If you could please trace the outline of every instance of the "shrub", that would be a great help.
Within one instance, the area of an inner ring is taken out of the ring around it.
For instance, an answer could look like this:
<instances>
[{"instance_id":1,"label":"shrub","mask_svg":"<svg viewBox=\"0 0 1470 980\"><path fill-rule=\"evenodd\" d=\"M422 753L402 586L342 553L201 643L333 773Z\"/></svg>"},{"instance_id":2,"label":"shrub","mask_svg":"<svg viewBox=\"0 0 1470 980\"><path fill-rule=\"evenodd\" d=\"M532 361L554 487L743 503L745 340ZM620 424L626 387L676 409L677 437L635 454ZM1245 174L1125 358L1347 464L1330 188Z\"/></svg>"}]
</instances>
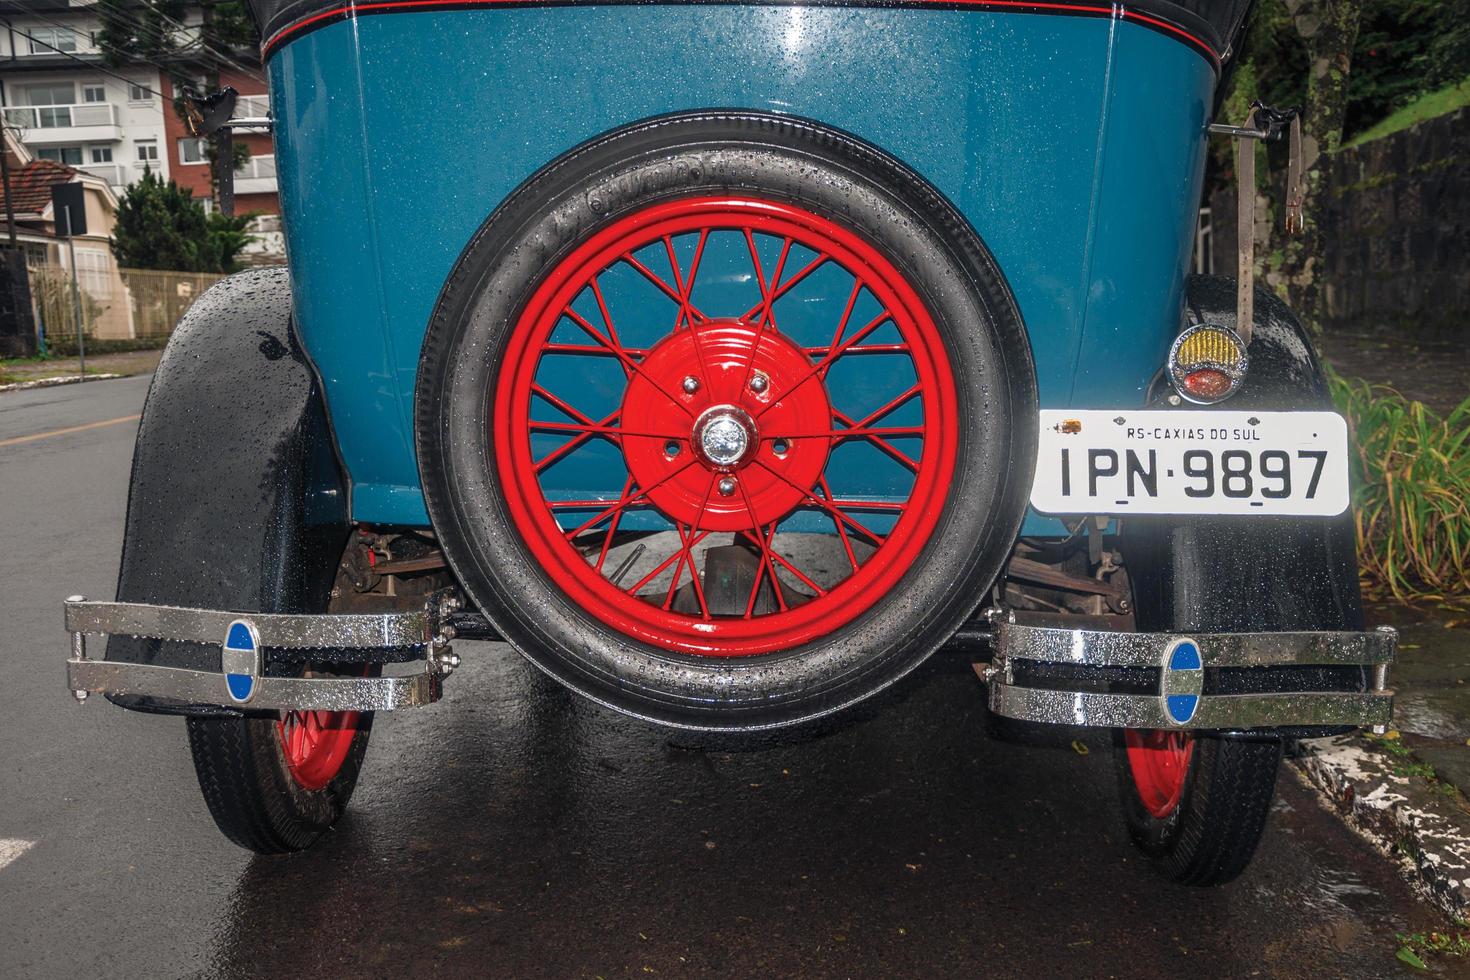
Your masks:
<instances>
[{"instance_id":1,"label":"shrub","mask_svg":"<svg viewBox=\"0 0 1470 980\"><path fill-rule=\"evenodd\" d=\"M1348 421L1355 454L1353 461L1353 502L1362 577L1367 594L1404 600L1454 597L1470 594L1470 397L1442 419L1419 402L1409 400L1391 388L1330 374L1329 380L1335 402Z\"/></svg>"}]
</instances>

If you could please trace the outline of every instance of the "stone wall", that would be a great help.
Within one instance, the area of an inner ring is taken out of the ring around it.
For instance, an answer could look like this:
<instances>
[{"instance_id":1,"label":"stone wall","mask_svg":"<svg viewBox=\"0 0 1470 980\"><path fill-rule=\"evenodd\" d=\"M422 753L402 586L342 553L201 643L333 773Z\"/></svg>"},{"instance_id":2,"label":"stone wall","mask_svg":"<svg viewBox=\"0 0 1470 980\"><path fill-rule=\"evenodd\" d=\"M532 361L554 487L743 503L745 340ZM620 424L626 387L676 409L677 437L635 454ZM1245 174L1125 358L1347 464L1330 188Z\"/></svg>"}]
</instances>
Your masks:
<instances>
[{"instance_id":1,"label":"stone wall","mask_svg":"<svg viewBox=\"0 0 1470 980\"><path fill-rule=\"evenodd\" d=\"M1470 344L1470 109L1461 109L1367 144L1341 151L1331 162L1330 196L1321 215L1324 239L1324 272L1327 289L1326 332L1390 334L1424 340L1453 340ZM1214 268L1219 274L1234 274L1235 261L1234 195L1227 192L1212 198ZM1272 189L1273 211L1279 214L1280 189Z\"/></svg>"}]
</instances>

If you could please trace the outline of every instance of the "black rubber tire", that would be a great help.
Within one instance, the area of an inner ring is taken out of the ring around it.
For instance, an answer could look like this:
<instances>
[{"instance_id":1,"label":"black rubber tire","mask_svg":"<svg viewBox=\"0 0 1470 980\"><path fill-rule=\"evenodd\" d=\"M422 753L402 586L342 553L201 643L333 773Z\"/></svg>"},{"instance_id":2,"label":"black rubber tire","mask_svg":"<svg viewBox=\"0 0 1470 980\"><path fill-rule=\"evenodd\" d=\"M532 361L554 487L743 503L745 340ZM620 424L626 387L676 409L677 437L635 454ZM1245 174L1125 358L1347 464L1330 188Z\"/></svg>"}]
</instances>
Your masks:
<instances>
[{"instance_id":1,"label":"black rubber tire","mask_svg":"<svg viewBox=\"0 0 1470 980\"><path fill-rule=\"evenodd\" d=\"M1179 883L1198 886L1220 885L1232 881L1249 865L1269 816L1282 752L1282 740L1269 737L1256 738L1203 735L1196 737L1183 794L1177 807L1165 818L1154 817L1143 805L1132 774L1121 732L1115 738L1115 755L1124 815L1132 840L1152 859L1166 876Z\"/></svg>"},{"instance_id":2,"label":"black rubber tire","mask_svg":"<svg viewBox=\"0 0 1470 980\"><path fill-rule=\"evenodd\" d=\"M373 714L363 713L347 757L333 780L319 790L303 789L290 774L273 717L188 717L187 732L199 784L211 814L223 835L241 847L264 855L305 850L340 819L355 788L370 735Z\"/></svg>"},{"instance_id":3,"label":"black rubber tire","mask_svg":"<svg viewBox=\"0 0 1470 980\"><path fill-rule=\"evenodd\" d=\"M970 615L1000 571L1024 517L1036 442L1036 388L1030 348L1014 299L993 259L963 217L923 179L866 143L812 122L757 113L713 111L652 119L583 144L532 177L492 214L467 247L442 291L425 339L417 386L415 424L418 455L428 512L449 563L471 599L518 650L562 683L617 710L671 726L709 730L757 730L788 726L831 714L888 687L923 661ZM505 346L528 296L561 257L599 228L655 201L735 190L800 205L863 235L895 263L924 300L943 335L959 394L961 431L956 471L939 524L899 588L836 633L792 649L755 657L699 658L676 654L617 633L570 602L536 563L506 514L485 415Z\"/></svg>"}]
</instances>

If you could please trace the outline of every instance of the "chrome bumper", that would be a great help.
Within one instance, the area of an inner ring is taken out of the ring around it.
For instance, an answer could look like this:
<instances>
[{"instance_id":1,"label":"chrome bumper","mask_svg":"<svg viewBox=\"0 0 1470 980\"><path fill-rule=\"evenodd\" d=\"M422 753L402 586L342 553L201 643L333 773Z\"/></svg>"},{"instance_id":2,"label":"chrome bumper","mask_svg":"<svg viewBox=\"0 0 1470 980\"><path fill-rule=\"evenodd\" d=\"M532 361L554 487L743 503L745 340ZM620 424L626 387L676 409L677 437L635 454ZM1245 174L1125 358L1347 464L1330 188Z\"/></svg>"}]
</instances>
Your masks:
<instances>
[{"instance_id":1,"label":"chrome bumper","mask_svg":"<svg viewBox=\"0 0 1470 980\"><path fill-rule=\"evenodd\" d=\"M441 697L443 679L459 664L449 645L454 633L444 620L459 608L453 596L435 595L420 609L402 612L306 615L245 613L114 602L94 602L78 596L65 600L65 626L71 637L71 656L67 661L67 684L79 701L91 694L142 696L183 704L247 710L385 711L431 704ZM240 674L217 671L93 659L87 653L87 634L120 635L222 646L222 661L232 653L223 649L234 626L245 623L258 655L232 660ZM401 650L408 648L423 656L410 661L413 670L393 676L272 676L264 670L268 651ZM235 690L249 690L245 699L233 694L227 677L245 678Z\"/></svg>"},{"instance_id":2,"label":"chrome bumper","mask_svg":"<svg viewBox=\"0 0 1470 980\"><path fill-rule=\"evenodd\" d=\"M1034 722L1123 728L1232 730L1308 726L1370 726L1380 730L1392 719L1393 691L1387 687L1387 669L1396 657L1397 633L1389 626L1370 633L1322 632L1207 634L1124 633L1033 626L1004 621L997 623L992 662L975 666L989 686L989 707L997 715ZM1362 692L1281 690L1258 693L1212 693L1209 672L1216 668L1267 668L1287 666L1371 667L1369 688ZM1131 668L1134 681L1147 669L1157 674L1155 693L1111 693L1107 678L1080 684L1076 668Z\"/></svg>"}]
</instances>

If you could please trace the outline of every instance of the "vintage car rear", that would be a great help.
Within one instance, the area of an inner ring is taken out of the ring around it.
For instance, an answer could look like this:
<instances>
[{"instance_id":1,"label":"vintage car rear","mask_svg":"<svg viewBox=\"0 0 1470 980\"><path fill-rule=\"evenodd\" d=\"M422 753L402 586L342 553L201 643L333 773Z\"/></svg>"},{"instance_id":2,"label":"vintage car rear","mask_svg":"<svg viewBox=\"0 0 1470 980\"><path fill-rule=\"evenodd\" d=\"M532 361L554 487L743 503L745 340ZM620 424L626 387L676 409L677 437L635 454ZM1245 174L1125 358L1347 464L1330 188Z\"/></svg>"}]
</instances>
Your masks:
<instances>
[{"instance_id":1,"label":"vintage car rear","mask_svg":"<svg viewBox=\"0 0 1470 980\"><path fill-rule=\"evenodd\" d=\"M612 708L672 727L740 732L800 726L880 694L945 644L976 651L998 717L1115 728L1123 802L1136 839L1181 881L1225 881L1245 866L1265 818L1283 738L1387 721L1392 635L1362 632L1342 420L1332 413L1311 343L1279 300L1260 292L1250 321L1237 324L1235 283L1189 275L1209 126L1247 4L1230 0L1131 3L551 3L256 1L269 77L290 272L248 272L212 290L180 324L155 380L140 432L117 603L69 602L71 686L137 709L185 714L202 786L223 831L261 851L302 848L339 816L354 785L374 711L431 702L456 664L452 636L501 637L558 681ZM86 632L113 634L103 661L86 656Z\"/></svg>"}]
</instances>

